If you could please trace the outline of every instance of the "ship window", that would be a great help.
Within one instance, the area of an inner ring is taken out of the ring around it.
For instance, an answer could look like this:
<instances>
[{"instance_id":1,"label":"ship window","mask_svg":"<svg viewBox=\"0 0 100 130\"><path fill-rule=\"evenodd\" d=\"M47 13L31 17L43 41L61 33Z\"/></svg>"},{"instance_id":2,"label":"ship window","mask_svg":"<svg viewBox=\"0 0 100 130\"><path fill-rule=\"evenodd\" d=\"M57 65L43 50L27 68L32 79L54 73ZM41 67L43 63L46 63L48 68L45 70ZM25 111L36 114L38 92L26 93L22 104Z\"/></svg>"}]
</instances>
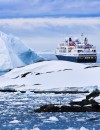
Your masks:
<instances>
[{"instance_id":1,"label":"ship window","mask_svg":"<svg viewBox=\"0 0 100 130\"><path fill-rule=\"evenodd\" d=\"M96 50L92 50L92 52L96 52Z\"/></svg>"},{"instance_id":2,"label":"ship window","mask_svg":"<svg viewBox=\"0 0 100 130\"><path fill-rule=\"evenodd\" d=\"M90 57L85 57L85 59L90 59Z\"/></svg>"},{"instance_id":3,"label":"ship window","mask_svg":"<svg viewBox=\"0 0 100 130\"><path fill-rule=\"evenodd\" d=\"M64 48L63 52L65 53L66 52L66 48Z\"/></svg>"},{"instance_id":4,"label":"ship window","mask_svg":"<svg viewBox=\"0 0 100 130\"><path fill-rule=\"evenodd\" d=\"M83 50L78 50L78 54L80 52L83 52Z\"/></svg>"},{"instance_id":5,"label":"ship window","mask_svg":"<svg viewBox=\"0 0 100 130\"><path fill-rule=\"evenodd\" d=\"M68 49L68 52L71 52L71 49Z\"/></svg>"}]
</instances>

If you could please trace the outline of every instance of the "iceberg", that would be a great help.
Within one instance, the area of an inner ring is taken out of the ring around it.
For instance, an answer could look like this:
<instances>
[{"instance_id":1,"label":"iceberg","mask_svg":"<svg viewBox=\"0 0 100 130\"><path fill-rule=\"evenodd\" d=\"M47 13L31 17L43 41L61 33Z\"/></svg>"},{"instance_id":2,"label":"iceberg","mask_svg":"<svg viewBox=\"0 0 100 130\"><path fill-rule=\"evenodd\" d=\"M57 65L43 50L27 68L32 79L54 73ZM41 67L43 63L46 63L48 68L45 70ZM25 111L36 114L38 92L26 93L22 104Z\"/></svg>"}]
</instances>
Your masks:
<instances>
[{"instance_id":1,"label":"iceberg","mask_svg":"<svg viewBox=\"0 0 100 130\"><path fill-rule=\"evenodd\" d=\"M38 55L30 48L26 45L18 38L12 35L8 35L2 32L0 32L0 71L10 71L8 70L12 69L16 67L19 67L31 64L36 62L41 61L44 59Z\"/></svg>"}]
</instances>

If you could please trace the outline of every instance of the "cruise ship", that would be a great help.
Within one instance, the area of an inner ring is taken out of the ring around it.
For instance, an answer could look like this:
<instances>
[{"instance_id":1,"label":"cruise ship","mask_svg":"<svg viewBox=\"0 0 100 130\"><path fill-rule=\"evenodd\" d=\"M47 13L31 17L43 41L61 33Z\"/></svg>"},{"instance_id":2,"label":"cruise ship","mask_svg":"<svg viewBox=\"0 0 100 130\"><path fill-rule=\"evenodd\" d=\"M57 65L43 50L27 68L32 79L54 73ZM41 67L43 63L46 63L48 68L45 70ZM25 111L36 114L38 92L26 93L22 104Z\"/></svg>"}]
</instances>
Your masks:
<instances>
[{"instance_id":1,"label":"cruise ship","mask_svg":"<svg viewBox=\"0 0 100 130\"><path fill-rule=\"evenodd\" d=\"M72 37L67 37L63 43L59 44L59 45L56 49L55 53L56 57L60 60L64 60L73 62L86 63L95 63L97 59L96 47L88 42L88 39L85 37L83 40L83 42L80 42L78 38L73 38L72 40Z\"/></svg>"}]
</instances>

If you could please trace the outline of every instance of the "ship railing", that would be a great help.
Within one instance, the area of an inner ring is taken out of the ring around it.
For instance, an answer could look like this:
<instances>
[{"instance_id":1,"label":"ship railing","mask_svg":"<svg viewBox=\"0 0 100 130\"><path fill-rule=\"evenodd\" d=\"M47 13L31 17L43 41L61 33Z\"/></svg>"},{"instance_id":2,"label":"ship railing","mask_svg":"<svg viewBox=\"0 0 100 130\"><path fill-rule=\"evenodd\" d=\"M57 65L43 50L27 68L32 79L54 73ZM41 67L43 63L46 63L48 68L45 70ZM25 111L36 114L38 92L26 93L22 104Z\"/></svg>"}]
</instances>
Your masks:
<instances>
[{"instance_id":1,"label":"ship railing","mask_svg":"<svg viewBox=\"0 0 100 130\"><path fill-rule=\"evenodd\" d=\"M66 43L63 43L59 44L59 46L68 46L68 44Z\"/></svg>"},{"instance_id":2,"label":"ship railing","mask_svg":"<svg viewBox=\"0 0 100 130\"><path fill-rule=\"evenodd\" d=\"M93 46L89 46L81 45L83 46L76 45L75 48L86 49L90 49L90 48L94 49L97 48Z\"/></svg>"},{"instance_id":3,"label":"ship railing","mask_svg":"<svg viewBox=\"0 0 100 130\"><path fill-rule=\"evenodd\" d=\"M80 48L84 49L85 46L81 45L83 46L77 45L76 44L75 48Z\"/></svg>"}]
</instances>

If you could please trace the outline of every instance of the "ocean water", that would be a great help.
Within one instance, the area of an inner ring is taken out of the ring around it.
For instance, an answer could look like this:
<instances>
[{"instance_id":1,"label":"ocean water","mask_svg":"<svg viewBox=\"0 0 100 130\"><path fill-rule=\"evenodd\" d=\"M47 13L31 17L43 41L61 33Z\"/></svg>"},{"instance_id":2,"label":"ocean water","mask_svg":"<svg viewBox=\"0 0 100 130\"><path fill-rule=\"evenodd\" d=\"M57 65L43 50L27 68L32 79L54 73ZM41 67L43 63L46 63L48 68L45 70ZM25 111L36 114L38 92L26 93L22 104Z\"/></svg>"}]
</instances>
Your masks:
<instances>
[{"instance_id":1,"label":"ocean water","mask_svg":"<svg viewBox=\"0 0 100 130\"><path fill-rule=\"evenodd\" d=\"M64 130L70 128L72 128L78 130L83 127L84 128L91 130L100 130L100 113L84 112L86 113L72 113L74 112L66 113L36 113L35 114L34 109L38 108L44 104L56 103L57 104L64 104L68 102L76 97L80 96L78 95L72 95L72 96L69 94L56 94L58 95L52 94L35 94L31 92L23 93L18 92L16 93L0 93L0 130L42 130Z\"/></svg>"}]
</instances>

